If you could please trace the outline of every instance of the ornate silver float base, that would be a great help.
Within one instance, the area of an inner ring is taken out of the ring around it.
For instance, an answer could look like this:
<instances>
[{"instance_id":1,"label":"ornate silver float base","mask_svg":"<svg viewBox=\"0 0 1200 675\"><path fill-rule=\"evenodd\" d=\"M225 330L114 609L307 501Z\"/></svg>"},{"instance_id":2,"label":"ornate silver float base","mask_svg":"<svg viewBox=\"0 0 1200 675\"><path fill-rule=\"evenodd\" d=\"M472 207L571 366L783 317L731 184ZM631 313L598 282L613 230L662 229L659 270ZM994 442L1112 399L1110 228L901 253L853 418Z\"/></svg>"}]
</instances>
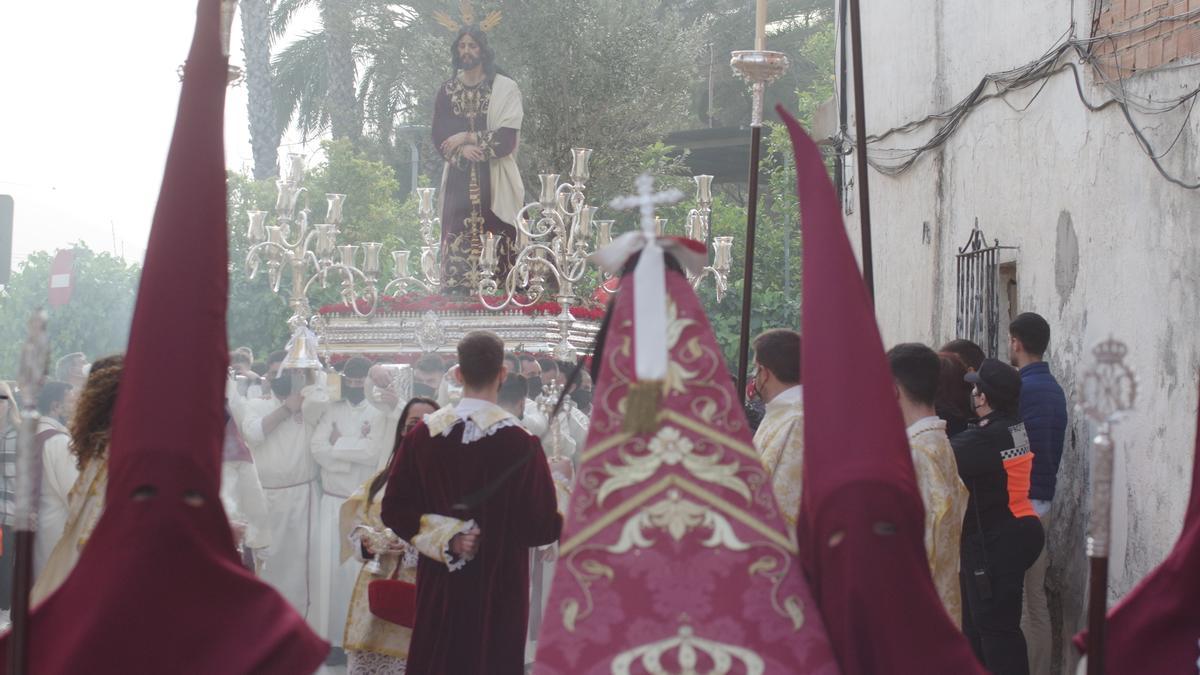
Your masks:
<instances>
[{"instance_id":1,"label":"ornate silver float base","mask_svg":"<svg viewBox=\"0 0 1200 675\"><path fill-rule=\"evenodd\" d=\"M466 311L387 312L380 310L371 318L343 315L324 315L320 327L322 351L332 356L368 354L378 357L391 356L397 361L409 361L425 353L454 353L458 341L471 330L487 330L495 332L505 341L507 350L549 354L562 353L560 346L563 341L561 318L556 314L528 315L515 311L490 312ZM567 343L580 355L590 354L599 326L599 321L573 320L567 326Z\"/></svg>"}]
</instances>

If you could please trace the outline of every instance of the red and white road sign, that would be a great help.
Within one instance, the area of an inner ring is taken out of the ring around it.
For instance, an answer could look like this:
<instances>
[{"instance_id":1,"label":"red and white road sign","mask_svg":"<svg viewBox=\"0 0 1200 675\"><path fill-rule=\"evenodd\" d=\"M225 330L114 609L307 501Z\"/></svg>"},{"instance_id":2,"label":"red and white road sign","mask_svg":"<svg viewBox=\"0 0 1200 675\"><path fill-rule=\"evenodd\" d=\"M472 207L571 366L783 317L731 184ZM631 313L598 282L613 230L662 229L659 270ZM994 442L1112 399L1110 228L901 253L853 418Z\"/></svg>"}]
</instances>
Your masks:
<instances>
[{"instance_id":1,"label":"red and white road sign","mask_svg":"<svg viewBox=\"0 0 1200 675\"><path fill-rule=\"evenodd\" d=\"M74 267L75 257L74 250L68 249L58 251L51 265L50 270L48 301L51 306L56 307L65 305L69 303L72 295L75 281L75 271Z\"/></svg>"}]
</instances>

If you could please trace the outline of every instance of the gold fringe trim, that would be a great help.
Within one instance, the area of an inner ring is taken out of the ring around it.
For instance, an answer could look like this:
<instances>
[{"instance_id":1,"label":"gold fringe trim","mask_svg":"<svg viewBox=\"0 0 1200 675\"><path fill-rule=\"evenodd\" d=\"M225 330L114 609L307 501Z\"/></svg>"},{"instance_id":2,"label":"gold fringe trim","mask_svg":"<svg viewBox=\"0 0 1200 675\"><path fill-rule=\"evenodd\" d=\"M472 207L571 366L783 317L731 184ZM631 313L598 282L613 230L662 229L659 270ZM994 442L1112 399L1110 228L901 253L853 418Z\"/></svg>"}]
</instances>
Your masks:
<instances>
[{"instance_id":1,"label":"gold fringe trim","mask_svg":"<svg viewBox=\"0 0 1200 675\"><path fill-rule=\"evenodd\" d=\"M637 434L646 434L655 432L658 428L664 381L658 380L653 381L638 381L631 384L625 403L625 413L623 421L623 430L628 433Z\"/></svg>"}]
</instances>

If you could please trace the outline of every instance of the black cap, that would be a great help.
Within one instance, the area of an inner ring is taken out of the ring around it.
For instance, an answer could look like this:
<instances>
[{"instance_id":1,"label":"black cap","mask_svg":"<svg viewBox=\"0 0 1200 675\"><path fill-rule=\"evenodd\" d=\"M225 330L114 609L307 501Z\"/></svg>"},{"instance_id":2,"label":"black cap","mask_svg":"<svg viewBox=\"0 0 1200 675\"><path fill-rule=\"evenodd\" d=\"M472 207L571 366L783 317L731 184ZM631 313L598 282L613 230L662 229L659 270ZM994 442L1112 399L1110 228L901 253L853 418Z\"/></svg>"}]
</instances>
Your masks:
<instances>
[{"instance_id":1,"label":"black cap","mask_svg":"<svg viewBox=\"0 0 1200 675\"><path fill-rule=\"evenodd\" d=\"M991 407L997 409L1006 408L1016 405L1019 400L1022 382L1019 372L1014 368L998 360L989 358L984 360L977 371L968 373L964 378L966 382L977 385L982 392L990 399Z\"/></svg>"}]
</instances>

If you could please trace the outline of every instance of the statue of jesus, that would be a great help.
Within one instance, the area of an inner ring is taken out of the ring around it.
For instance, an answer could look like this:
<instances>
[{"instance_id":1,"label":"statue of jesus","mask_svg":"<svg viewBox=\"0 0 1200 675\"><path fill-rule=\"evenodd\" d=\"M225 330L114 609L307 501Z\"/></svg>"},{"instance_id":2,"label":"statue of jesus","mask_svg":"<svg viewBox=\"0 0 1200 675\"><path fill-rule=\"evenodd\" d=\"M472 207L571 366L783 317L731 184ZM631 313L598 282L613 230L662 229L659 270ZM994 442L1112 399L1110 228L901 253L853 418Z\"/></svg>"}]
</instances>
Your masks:
<instances>
[{"instance_id":1,"label":"statue of jesus","mask_svg":"<svg viewBox=\"0 0 1200 675\"><path fill-rule=\"evenodd\" d=\"M490 47L484 30L477 23L460 27L451 46L454 75L440 87L437 94L432 126L433 141L446 162L441 185L441 225L442 291L449 295L475 295L480 278L480 259L487 233L495 234L498 265L495 279L502 282L518 253L515 249L516 230L513 224L524 202L524 188L517 166L516 157L523 114L521 93L513 80L497 71L494 53Z\"/></svg>"}]
</instances>

